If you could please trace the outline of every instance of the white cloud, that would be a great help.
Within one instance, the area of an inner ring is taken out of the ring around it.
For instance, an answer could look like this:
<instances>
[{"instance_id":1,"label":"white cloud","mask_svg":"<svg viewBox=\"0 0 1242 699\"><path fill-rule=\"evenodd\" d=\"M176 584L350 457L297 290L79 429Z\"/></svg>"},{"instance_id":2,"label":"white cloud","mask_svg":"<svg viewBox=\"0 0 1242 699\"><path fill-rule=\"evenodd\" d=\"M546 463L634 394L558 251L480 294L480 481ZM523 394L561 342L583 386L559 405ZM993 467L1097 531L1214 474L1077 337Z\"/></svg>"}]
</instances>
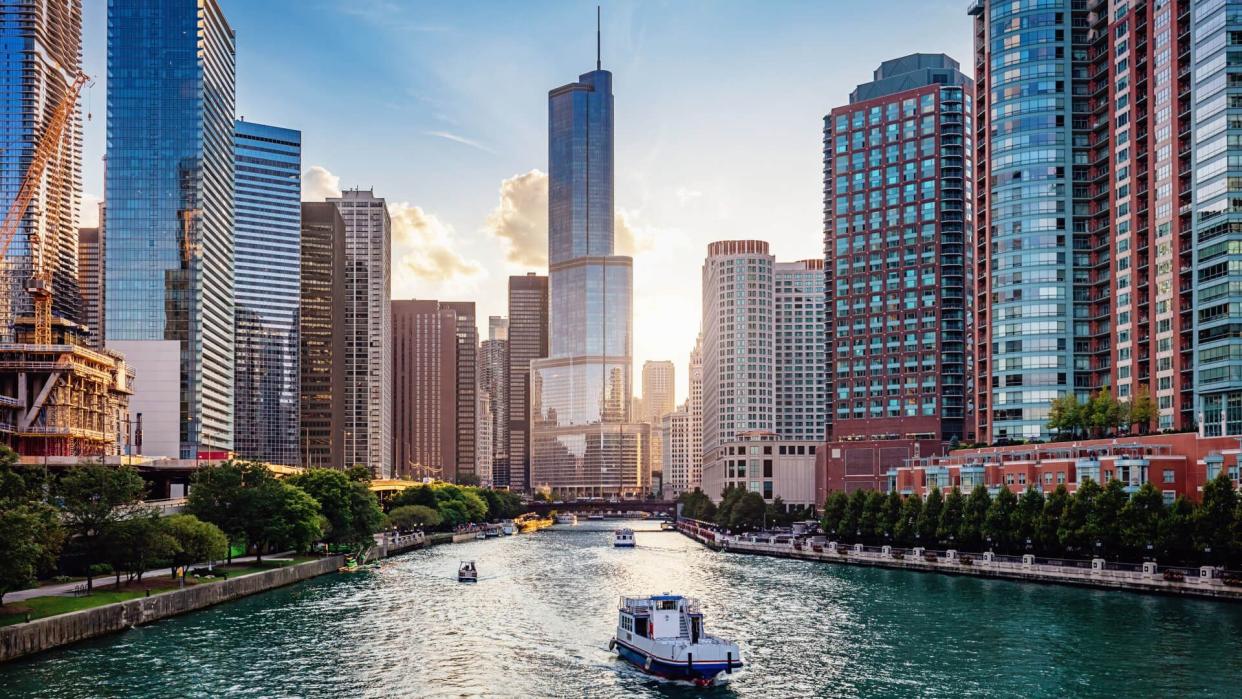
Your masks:
<instances>
[{"instance_id":1,"label":"white cloud","mask_svg":"<svg viewBox=\"0 0 1242 699\"><path fill-rule=\"evenodd\" d=\"M96 195L84 192L81 197L79 213L79 226L83 228L94 228L99 226L99 205L102 201L102 198Z\"/></svg>"},{"instance_id":2,"label":"white cloud","mask_svg":"<svg viewBox=\"0 0 1242 699\"><path fill-rule=\"evenodd\" d=\"M341 197L340 177L333 174L323 166L316 165L311 167L302 174L302 187L301 200L306 201L323 201L329 197Z\"/></svg>"},{"instance_id":3,"label":"white cloud","mask_svg":"<svg viewBox=\"0 0 1242 699\"><path fill-rule=\"evenodd\" d=\"M432 136L438 138L461 144L492 154L497 153L493 149L475 140L449 132L443 131L425 131L424 135Z\"/></svg>"},{"instance_id":4,"label":"white cloud","mask_svg":"<svg viewBox=\"0 0 1242 699\"><path fill-rule=\"evenodd\" d=\"M547 264L548 213L547 174L537 169L505 179L500 185L500 202L486 220L485 231L504 242L506 259L516 265L540 267Z\"/></svg>"},{"instance_id":5,"label":"white cloud","mask_svg":"<svg viewBox=\"0 0 1242 699\"><path fill-rule=\"evenodd\" d=\"M674 192L674 194L680 204L684 205L693 200L702 197L703 193L700 191L683 187L678 187Z\"/></svg>"},{"instance_id":6,"label":"white cloud","mask_svg":"<svg viewBox=\"0 0 1242 699\"><path fill-rule=\"evenodd\" d=\"M410 284L414 281L432 282L436 284L485 276L485 271L478 261L465 257L459 252L453 229L435 216L424 211L421 207L402 202L388 204L388 208L392 221L392 238L394 266L394 286Z\"/></svg>"}]
</instances>

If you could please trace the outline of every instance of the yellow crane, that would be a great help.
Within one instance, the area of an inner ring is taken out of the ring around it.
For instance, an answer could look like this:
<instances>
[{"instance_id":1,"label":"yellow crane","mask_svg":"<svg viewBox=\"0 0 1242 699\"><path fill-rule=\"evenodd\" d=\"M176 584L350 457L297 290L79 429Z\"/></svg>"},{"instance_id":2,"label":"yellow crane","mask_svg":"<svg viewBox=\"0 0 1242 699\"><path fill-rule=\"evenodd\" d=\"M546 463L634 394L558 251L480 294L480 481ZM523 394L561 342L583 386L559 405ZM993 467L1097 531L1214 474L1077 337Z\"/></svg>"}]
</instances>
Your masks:
<instances>
[{"instance_id":1,"label":"yellow crane","mask_svg":"<svg viewBox=\"0 0 1242 699\"><path fill-rule=\"evenodd\" d=\"M42 135L37 142L31 162L17 195L11 204L0 227L0 260L3 260L21 222L28 210L33 196L51 157L62 147L65 134L80 92L89 79L86 74L79 72L55 108ZM32 274L25 287L33 302L35 323L34 344L51 344L52 286L43 248L43 240L37 225L31 225L28 232L28 244L31 261Z\"/></svg>"}]
</instances>

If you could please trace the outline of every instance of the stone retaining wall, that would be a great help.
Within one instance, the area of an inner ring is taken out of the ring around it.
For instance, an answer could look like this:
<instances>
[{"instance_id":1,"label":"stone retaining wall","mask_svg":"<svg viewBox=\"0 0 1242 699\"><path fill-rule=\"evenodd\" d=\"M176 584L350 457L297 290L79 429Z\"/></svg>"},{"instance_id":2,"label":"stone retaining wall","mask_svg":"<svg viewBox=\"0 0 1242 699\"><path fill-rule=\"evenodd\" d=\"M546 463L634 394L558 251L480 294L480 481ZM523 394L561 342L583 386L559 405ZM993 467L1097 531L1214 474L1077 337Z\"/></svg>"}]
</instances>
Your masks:
<instances>
[{"instance_id":1,"label":"stone retaining wall","mask_svg":"<svg viewBox=\"0 0 1242 699\"><path fill-rule=\"evenodd\" d=\"M212 583L202 583L186 588L33 621L0 628L0 663L56 647L112 633L294 583L337 570L343 563L343 557L335 556L322 559Z\"/></svg>"}]
</instances>

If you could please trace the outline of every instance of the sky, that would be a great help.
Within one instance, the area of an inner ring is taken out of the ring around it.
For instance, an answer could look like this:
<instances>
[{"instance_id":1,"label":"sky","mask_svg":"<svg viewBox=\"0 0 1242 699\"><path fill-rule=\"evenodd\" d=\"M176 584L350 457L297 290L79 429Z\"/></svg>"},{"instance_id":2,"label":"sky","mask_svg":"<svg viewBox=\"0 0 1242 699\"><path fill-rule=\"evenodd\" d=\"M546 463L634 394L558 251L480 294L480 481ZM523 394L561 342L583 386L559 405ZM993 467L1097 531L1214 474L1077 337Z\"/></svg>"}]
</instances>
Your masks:
<instances>
[{"instance_id":1,"label":"sky","mask_svg":"<svg viewBox=\"0 0 1242 699\"><path fill-rule=\"evenodd\" d=\"M547 92L595 68L595 2L528 0L521 2L365 0L218 0L237 35L237 114L253 121L302 130L303 198L311 201L350 187L370 188L388 201L393 220L393 297L475 301L484 339L489 315L507 315L507 276L546 269ZM614 82L618 254L634 255L634 390L639 391L642 361L671 359L677 366L678 403L687 396L687 362L699 327L701 268L708 242L726 239L766 239L778 261L822 257L822 119L884 60L915 52L946 52L971 72L971 24L965 0L605 0L602 4L602 59ZM85 0L83 62L96 83L86 91L83 225L91 225L102 186L106 128L106 1Z\"/></svg>"}]
</instances>

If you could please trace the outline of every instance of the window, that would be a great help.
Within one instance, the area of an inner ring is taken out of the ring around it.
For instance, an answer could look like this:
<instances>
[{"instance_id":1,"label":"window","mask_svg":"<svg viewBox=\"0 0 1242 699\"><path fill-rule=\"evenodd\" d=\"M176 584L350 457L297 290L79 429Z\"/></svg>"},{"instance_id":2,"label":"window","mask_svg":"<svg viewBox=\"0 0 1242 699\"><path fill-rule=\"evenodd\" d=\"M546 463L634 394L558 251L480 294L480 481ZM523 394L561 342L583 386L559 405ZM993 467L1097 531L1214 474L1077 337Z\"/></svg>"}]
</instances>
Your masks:
<instances>
[{"instance_id":1,"label":"window","mask_svg":"<svg viewBox=\"0 0 1242 699\"><path fill-rule=\"evenodd\" d=\"M1175 471L1172 469L1163 469L1163 483L1175 483Z\"/></svg>"}]
</instances>

